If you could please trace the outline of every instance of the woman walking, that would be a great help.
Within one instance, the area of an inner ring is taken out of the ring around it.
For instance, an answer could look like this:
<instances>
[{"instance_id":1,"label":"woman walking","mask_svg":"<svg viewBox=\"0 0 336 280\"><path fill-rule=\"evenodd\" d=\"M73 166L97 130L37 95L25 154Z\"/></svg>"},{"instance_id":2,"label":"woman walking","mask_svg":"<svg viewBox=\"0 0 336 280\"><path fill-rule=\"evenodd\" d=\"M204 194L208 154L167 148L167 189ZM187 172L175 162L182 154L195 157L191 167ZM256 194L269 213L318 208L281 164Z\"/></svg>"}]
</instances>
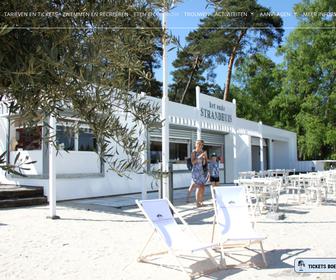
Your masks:
<instances>
[{"instance_id":1,"label":"woman walking","mask_svg":"<svg viewBox=\"0 0 336 280\"><path fill-rule=\"evenodd\" d=\"M192 182L196 187L196 206L199 207L203 206L204 194L205 188L205 184L207 181L208 174L207 173L207 168L203 167L207 167L207 162L208 160L206 151L203 151L204 141L202 140L197 140L195 144L195 148L192 153L191 156L191 160L193 165L192 172Z\"/></svg>"}]
</instances>

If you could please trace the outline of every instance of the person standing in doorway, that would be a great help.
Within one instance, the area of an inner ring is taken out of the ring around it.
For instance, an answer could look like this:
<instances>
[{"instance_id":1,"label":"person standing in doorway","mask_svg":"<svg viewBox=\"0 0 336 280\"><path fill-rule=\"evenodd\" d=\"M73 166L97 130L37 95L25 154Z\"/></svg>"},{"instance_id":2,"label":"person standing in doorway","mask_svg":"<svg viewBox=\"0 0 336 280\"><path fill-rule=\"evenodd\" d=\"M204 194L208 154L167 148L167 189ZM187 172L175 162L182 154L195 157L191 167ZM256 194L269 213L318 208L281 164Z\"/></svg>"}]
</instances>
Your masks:
<instances>
[{"instance_id":1,"label":"person standing in doorway","mask_svg":"<svg viewBox=\"0 0 336 280\"><path fill-rule=\"evenodd\" d=\"M207 172L205 170L204 166L207 166L208 162L208 160L206 151L203 151L204 141L202 140L197 140L195 144L195 148L192 153L191 156L192 166L193 164L192 173L192 184L189 189L188 192L188 196L191 191L192 191L193 187L192 185L195 185L196 189L196 206L199 207L203 206L204 195L205 187L205 183L207 182L208 176Z\"/></svg>"},{"instance_id":2,"label":"person standing in doorway","mask_svg":"<svg viewBox=\"0 0 336 280\"><path fill-rule=\"evenodd\" d=\"M213 188L219 185L219 164L218 159L216 153L212 153L208 165L209 172L210 182Z\"/></svg>"}]
</instances>

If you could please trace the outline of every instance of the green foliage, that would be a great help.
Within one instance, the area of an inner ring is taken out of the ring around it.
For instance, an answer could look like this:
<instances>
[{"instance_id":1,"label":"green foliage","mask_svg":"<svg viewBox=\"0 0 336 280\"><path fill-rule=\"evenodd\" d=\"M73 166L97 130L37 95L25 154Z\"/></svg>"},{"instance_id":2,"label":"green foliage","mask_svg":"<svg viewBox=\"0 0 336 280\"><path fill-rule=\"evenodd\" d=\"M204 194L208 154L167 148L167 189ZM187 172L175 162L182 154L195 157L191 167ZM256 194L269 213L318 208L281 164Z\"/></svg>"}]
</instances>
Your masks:
<instances>
[{"instance_id":1,"label":"green foliage","mask_svg":"<svg viewBox=\"0 0 336 280\"><path fill-rule=\"evenodd\" d=\"M273 115L273 122L274 126L285 129L290 130L296 132L296 124L295 117L298 111L297 108L297 104L300 104L300 98L293 94L284 94L283 91L280 91L279 95L275 96L273 100L271 100L270 105L270 109Z\"/></svg>"},{"instance_id":2,"label":"green foliage","mask_svg":"<svg viewBox=\"0 0 336 280\"><path fill-rule=\"evenodd\" d=\"M336 1L326 0L317 0L315 1L304 1L296 6L295 10L299 20L299 26L289 36L287 42L278 52L284 56L284 65L277 65L259 55L245 59L243 64L238 67L235 77L236 86L233 90L237 100L237 114L242 117L257 121L261 120L265 123L296 132L298 140L298 152L299 159L336 159L336 153L336 48L336 17L327 14L336 10Z\"/></svg>"},{"instance_id":3,"label":"green foliage","mask_svg":"<svg viewBox=\"0 0 336 280\"><path fill-rule=\"evenodd\" d=\"M177 59L172 63L176 70L172 71L173 83L171 86L171 100L194 106L196 105L196 97L195 90L196 86L200 86L202 93L214 95L222 90L220 88L214 81L215 75L213 71L214 67L211 61L200 54L193 51L193 46L189 44L189 46L177 52ZM204 76L206 73L206 79Z\"/></svg>"},{"instance_id":4,"label":"green foliage","mask_svg":"<svg viewBox=\"0 0 336 280\"><path fill-rule=\"evenodd\" d=\"M285 63L286 77L283 81L283 89L280 98L293 100L290 110L285 106L278 111L283 115L290 113L292 120L291 125L298 134L299 152L300 159L324 159L326 158L335 159L336 151L336 138L334 133L336 126L336 88L335 84L336 78L336 17L326 16L322 12L335 11L336 5L335 1L327 0L317 0L315 1L304 1L296 6L295 10L299 17L299 27L289 35L287 44L281 50L285 57Z\"/></svg>"},{"instance_id":5,"label":"green foliage","mask_svg":"<svg viewBox=\"0 0 336 280\"><path fill-rule=\"evenodd\" d=\"M72 116L86 121L94 131L99 147L100 156L117 172L121 173L128 169L137 169L141 167L141 152L145 147L139 139L139 131L135 126L141 123L145 126L150 126L158 121L157 108L141 99L138 94L130 94L129 90L140 88L142 91L151 80L151 73L160 51L161 30L156 27L160 24L158 18L138 16L135 13L144 12L153 13L153 9L144 1L129 0L117 1L58 1L17 1L5 0L0 2L0 71L0 95L4 97L10 108L11 113L19 113L26 122L33 124L38 120L47 118L51 114L61 118L65 111ZM42 12L47 11L57 13L64 16L30 16L26 17L4 16L5 11L25 11ZM107 11L123 12L126 16L94 16L91 12L99 14ZM117 159L117 148L125 151L125 159ZM132 126L125 124L121 116L125 111ZM67 12L83 12L81 16L65 16ZM118 144L109 143L106 139L111 139Z\"/></svg>"},{"instance_id":6,"label":"green foliage","mask_svg":"<svg viewBox=\"0 0 336 280\"><path fill-rule=\"evenodd\" d=\"M284 74L274 62L268 58L260 54L257 54L245 59L237 68L234 77L234 81L236 85L232 92L237 101L237 116L252 120L257 122L261 120L266 124L270 125L274 125L274 114L270 104L276 96L280 93L281 89L282 78Z\"/></svg>"}]
</instances>

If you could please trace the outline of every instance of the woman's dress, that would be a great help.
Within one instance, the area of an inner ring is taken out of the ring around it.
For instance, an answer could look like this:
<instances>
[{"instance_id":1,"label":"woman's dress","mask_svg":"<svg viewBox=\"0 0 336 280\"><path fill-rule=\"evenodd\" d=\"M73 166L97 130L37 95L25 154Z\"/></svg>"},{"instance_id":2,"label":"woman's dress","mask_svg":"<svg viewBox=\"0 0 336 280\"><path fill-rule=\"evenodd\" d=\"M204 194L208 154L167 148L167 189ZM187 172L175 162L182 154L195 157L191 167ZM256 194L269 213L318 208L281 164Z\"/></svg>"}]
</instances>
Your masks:
<instances>
[{"instance_id":1,"label":"woman's dress","mask_svg":"<svg viewBox=\"0 0 336 280\"><path fill-rule=\"evenodd\" d=\"M202 157L201 159L198 158L201 153L194 151L197 154L195 154L197 161L194 165L193 163L192 174L192 181L197 185L204 185L207 181L207 174L208 173L204 172L203 165L203 161Z\"/></svg>"}]
</instances>

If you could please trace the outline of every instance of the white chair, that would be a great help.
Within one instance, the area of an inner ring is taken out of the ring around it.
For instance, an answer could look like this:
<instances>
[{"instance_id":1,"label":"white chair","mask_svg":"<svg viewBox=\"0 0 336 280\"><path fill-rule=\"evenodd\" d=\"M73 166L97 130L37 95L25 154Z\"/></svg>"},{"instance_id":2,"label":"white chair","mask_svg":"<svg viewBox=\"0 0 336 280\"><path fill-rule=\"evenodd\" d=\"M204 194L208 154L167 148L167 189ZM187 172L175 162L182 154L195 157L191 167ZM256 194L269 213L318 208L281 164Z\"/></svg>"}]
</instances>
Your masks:
<instances>
[{"instance_id":1,"label":"white chair","mask_svg":"<svg viewBox=\"0 0 336 280\"><path fill-rule=\"evenodd\" d=\"M331 194L335 197L336 195L336 175L334 175L330 173L327 177L326 180L325 184L327 189L327 192Z\"/></svg>"},{"instance_id":2,"label":"white chair","mask_svg":"<svg viewBox=\"0 0 336 280\"><path fill-rule=\"evenodd\" d=\"M287 194L291 194L291 196L288 196L287 199L286 203L288 203L289 199L293 200L299 204L303 203L302 198L303 196L307 197L307 192L308 182L301 173L300 175L290 175L288 178L288 183L286 186L286 190Z\"/></svg>"},{"instance_id":3,"label":"white chair","mask_svg":"<svg viewBox=\"0 0 336 280\"><path fill-rule=\"evenodd\" d=\"M262 243L262 241L267 237L257 233L253 228L248 211L247 199L244 187L234 186L230 187L227 186L223 187L215 187L211 189L215 212L215 217L213 226L212 243L214 240L215 232L215 228L217 228L217 235L219 236L219 240L222 257L224 259L225 255L224 250L226 248L245 247L249 248L252 243L259 243L263 260L266 268L267 264Z\"/></svg>"},{"instance_id":4,"label":"white chair","mask_svg":"<svg viewBox=\"0 0 336 280\"><path fill-rule=\"evenodd\" d=\"M181 270L187 274L191 278L201 274L213 272L219 270L220 266L216 261L207 248L213 248L215 244L205 244L200 242L190 230L187 223L184 220L179 214L173 205L166 199L154 199L152 200L136 200L137 205L141 210L152 226L154 230L141 252L138 261L146 262L148 257L165 253L169 253L175 257ZM202 250L207 254L214 266L214 268L195 274L186 272L187 271L178 257L181 252L185 252L194 253ZM144 256L143 254L150 241L154 235L155 232L158 233L168 251L151 254ZM172 214L171 209L183 224L181 225L177 224Z\"/></svg>"},{"instance_id":5,"label":"white chair","mask_svg":"<svg viewBox=\"0 0 336 280\"><path fill-rule=\"evenodd\" d=\"M248 203L250 207L251 213L255 216L259 214L265 213L265 210L273 212L277 212L279 205L279 199L282 186L282 180L279 178L275 178L272 177L268 178L263 178L241 179L233 181L240 186L244 187L246 192Z\"/></svg>"}]
</instances>

